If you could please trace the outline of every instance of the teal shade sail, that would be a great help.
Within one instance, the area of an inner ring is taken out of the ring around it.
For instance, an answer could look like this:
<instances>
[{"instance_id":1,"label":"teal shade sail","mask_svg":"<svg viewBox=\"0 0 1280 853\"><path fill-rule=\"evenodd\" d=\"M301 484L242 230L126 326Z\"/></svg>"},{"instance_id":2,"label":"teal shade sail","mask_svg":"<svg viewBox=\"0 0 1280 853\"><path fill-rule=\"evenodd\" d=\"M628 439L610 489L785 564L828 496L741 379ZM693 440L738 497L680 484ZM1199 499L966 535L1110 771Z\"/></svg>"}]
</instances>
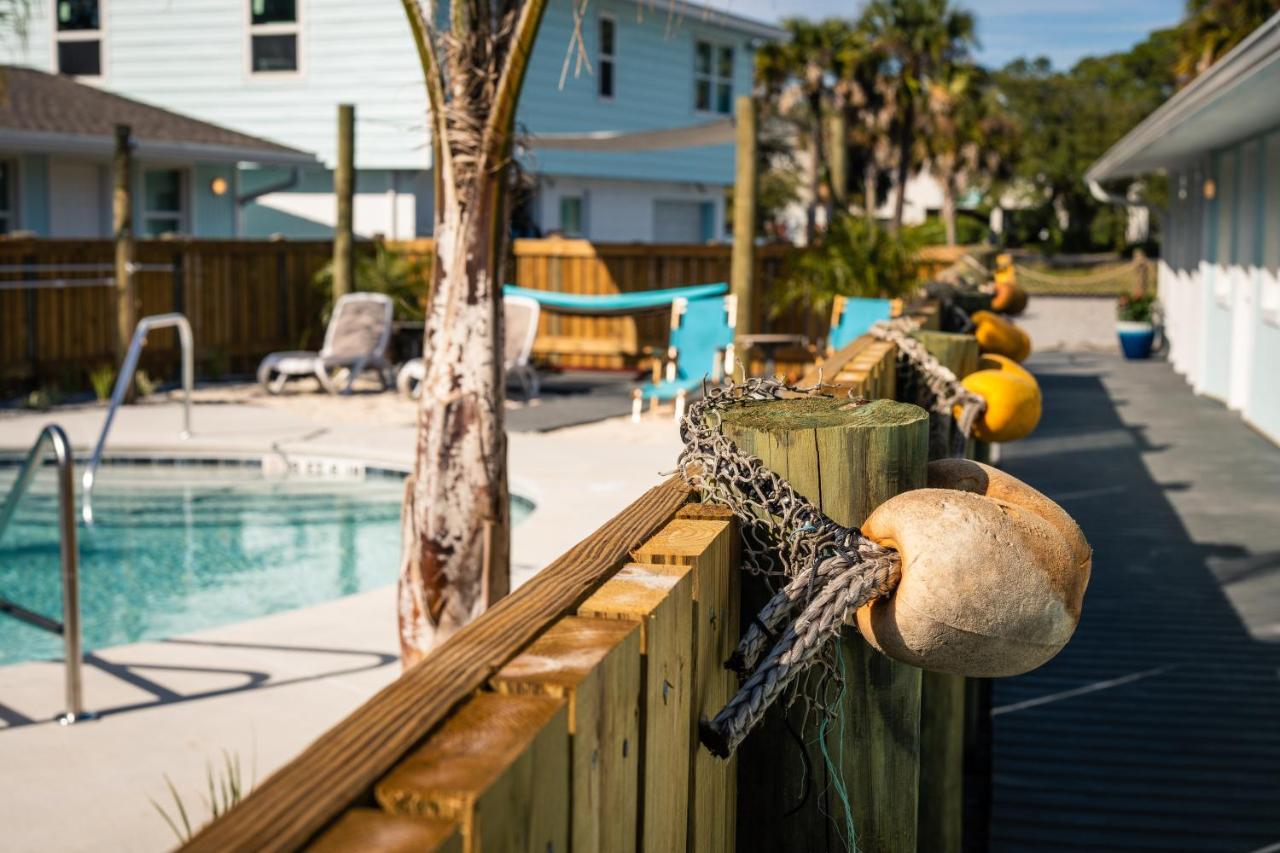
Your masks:
<instances>
[{"instance_id":1,"label":"teal shade sail","mask_svg":"<svg viewBox=\"0 0 1280 853\"><path fill-rule=\"evenodd\" d=\"M676 298L683 298L691 301L725 295L728 291L729 285L723 282L664 289L603 295L591 294L574 294L525 288L509 284L504 286L504 295L528 297L538 302L541 307L549 311L564 313L590 315L617 315L669 308Z\"/></svg>"}]
</instances>

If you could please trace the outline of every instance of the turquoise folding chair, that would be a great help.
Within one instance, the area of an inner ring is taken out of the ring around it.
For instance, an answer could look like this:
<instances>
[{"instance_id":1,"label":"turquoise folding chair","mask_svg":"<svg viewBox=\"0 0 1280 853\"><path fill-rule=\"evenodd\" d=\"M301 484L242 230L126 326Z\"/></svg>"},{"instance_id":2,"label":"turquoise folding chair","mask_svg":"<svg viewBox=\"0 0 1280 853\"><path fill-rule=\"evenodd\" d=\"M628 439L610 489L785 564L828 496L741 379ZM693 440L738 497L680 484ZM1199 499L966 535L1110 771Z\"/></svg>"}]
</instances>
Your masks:
<instances>
[{"instance_id":1,"label":"turquoise folding chair","mask_svg":"<svg viewBox=\"0 0 1280 853\"><path fill-rule=\"evenodd\" d=\"M736 320L736 296L728 296L693 299L679 298L673 301L669 341L662 370L655 368L655 379L634 391L633 417L638 419L643 400L647 399L654 403L676 400L676 418L682 417L684 401L689 392L698 389L705 379L718 383L733 371L734 353L734 332Z\"/></svg>"},{"instance_id":2,"label":"turquoise folding chair","mask_svg":"<svg viewBox=\"0 0 1280 853\"><path fill-rule=\"evenodd\" d=\"M857 338L866 333L875 322L890 319L892 314L892 300L886 299L858 298L837 296L833 302L832 320L827 345L828 356L846 347Z\"/></svg>"}]
</instances>

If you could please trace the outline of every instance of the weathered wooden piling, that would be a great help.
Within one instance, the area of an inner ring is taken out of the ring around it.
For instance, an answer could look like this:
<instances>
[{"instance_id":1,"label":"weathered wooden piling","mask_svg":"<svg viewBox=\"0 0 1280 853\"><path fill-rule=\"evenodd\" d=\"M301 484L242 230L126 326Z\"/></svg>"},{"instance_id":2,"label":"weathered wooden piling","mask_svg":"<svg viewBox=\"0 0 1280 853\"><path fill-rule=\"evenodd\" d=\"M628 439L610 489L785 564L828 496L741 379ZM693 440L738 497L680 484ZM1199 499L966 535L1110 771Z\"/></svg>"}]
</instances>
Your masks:
<instances>
[{"instance_id":1,"label":"weathered wooden piling","mask_svg":"<svg viewBox=\"0 0 1280 853\"><path fill-rule=\"evenodd\" d=\"M921 671L873 652L850 627L841 639L839 660L846 681L833 722L822 732L818 715L773 708L764 726L740 746L738 836L751 839L762 849L844 850L853 842L846 837L845 801L858 848L867 852L917 850L917 801L919 796ZM726 412L723 432L743 451L757 456L832 519L846 526L861 524L874 508L899 492L924 486L928 451L928 414L917 406L882 399L861 404L841 398L811 398L761 403ZM743 620L751 618L767 595L762 583L752 578L744 595Z\"/></svg>"}]
</instances>

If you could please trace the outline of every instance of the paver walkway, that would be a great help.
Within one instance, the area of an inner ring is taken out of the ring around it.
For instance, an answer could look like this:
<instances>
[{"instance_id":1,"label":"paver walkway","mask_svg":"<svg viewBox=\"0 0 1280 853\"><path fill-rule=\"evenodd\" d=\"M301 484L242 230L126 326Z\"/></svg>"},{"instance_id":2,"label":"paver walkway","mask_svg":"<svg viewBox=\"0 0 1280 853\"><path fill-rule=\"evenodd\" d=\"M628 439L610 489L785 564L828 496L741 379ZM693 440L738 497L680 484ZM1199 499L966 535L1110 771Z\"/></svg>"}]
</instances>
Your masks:
<instances>
[{"instance_id":1,"label":"paver walkway","mask_svg":"<svg viewBox=\"0 0 1280 853\"><path fill-rule=\"evenodd\" d=\"M1250 429L1218 402L1194 397L1183 380L1162 362L1128 363L1111 356L1054 354L1032 360L1045 394L1045 418L1034 437L1006 447L1002 467L1055 498L1079 521L1096 552L1080 630L1065 651L1039 671L995 685L993 851L1085 850L1220 851L1280 851L1280 449Z\"/></svg>"}]
</instances>

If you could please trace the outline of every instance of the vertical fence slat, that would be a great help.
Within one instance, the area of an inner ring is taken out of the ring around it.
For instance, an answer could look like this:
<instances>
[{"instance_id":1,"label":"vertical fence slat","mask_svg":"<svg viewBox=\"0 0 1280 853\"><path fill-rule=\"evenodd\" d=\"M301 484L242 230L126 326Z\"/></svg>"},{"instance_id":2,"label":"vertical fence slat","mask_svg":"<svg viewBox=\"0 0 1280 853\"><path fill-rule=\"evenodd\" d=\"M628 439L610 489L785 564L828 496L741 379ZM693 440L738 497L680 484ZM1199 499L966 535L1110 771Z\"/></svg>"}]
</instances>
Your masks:
<instances>
[{"instance_id":1,"label":"vertical fence slat","mask_svg":"<svg viewBox=\"0 0 1280 853\"><path fill-rule=\"evenodd\" d=\"M523 696L480 693L460 707L429 739L375 786L375 795L382 808L394 814L453 820L461 825L464 853L481 853L488 850L566 851L569 832L569 769L568 710L565 701L545 696Z\"/></svg>"},{"instance_id":2,"label":"vertical fence slat","mask_svg":"<svg viewBox=\"0 0 1280 853\"><path fill-rule=\"evenodd\" d=\"M690 730L692 679L693 578L687 566L654 567L628 564L579 606L581 616L627 620L639 623L642 660L641 741L639 751L638 849L648 853L664 853L686 849L689 791Z\"/></svg>"},{"instance_id":3,"label":"vertical fence slat","mask_svg":"<svg viewBox=\"0 0 1280 853\"><path fill-rule=\"evenodd\" d=\"M640 727L640 630L635 624L614 620L568 617L553 625L490 680L499 693L548 695L568 702L570 770L570 833L572 850L628 851L635 849Z\"/></svg>"},{"instance_id":4,"label":"vertical fence slat","mask_svg":"<svg viewBox=\"0 0 1280 853\"><path fill-rule=\"evenodd\" d=\"M737 688L736 677L722 665L738 641L739 569L731 563L734 550L734 526L726 521L679 518L670 523L636 551L636 561L657 565L688 566L692 569L694 605L694 654L692 711L689 722L691 750L690 768L690 807L687 849L699 853L734 850L737 800L736 759L719 760L701 746L696 732L700 719L713 717L728 701Z\"/></svg>"}]
</instances>

